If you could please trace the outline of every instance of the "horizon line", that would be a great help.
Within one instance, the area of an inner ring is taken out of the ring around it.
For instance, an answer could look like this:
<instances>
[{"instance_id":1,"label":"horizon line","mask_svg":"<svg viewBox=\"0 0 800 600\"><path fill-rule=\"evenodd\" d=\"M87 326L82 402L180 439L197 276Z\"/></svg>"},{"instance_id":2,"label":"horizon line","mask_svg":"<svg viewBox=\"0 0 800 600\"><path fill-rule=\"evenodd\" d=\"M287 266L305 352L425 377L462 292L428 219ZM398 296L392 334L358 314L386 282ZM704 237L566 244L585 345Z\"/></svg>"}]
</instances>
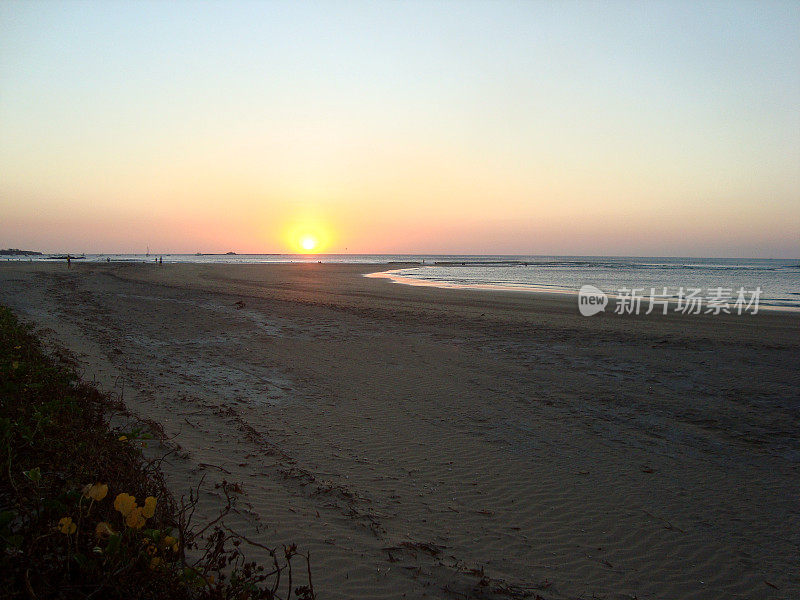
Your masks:
<instances>
[{"instance_id":1,"label":"horizon line","mask_svg":"<svg viewBox=\"0 0 800 600\"><path fill-rule=\"evenodd\" d=\"M71 256L218 256L290 256L308 257L343 256L385 256L436 257L556 257L579 258L656 258L679 259L717 259L740 260L800 260L800 256L777 256L763 257L722 255L712 256L672 255L577 254L539 254L485 253L434 253L402 252L336 252L314 253L282 252L260 252L256 253L231 251L225 252L152 252L147 253L131 252L82 252L78 253L59 251L42 251L36 250L40 256L55 254L67 254ZM4 250L19 250L23 252L35 252L16 248L9 248ZM5 256L25 256L23 254Z\"/></svg>"}]
</instances>

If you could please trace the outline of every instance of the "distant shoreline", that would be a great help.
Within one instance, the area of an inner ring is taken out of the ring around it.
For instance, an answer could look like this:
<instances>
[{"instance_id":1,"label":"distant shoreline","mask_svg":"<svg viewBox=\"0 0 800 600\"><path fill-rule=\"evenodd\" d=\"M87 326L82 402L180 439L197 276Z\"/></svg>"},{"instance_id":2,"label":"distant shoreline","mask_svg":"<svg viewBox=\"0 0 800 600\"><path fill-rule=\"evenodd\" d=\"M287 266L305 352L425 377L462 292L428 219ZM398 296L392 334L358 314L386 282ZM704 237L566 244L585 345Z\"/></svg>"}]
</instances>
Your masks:
<instances>
[{"instance_id":1,"label":"distant shoreline","mask_svg":"<svg viewBox=\"0 0 800 600\"><path fill-rule=\"evenodd\" d=\"M0 256L40 256L43 254L42 252L26 250L17 249L11 248L13 249L4 249L0 250Z\"/></svg>"},{"instance_id":2,"label":"distant shoreline","mask_svg":"<svg viewBox=\"0 0 800 600\"><path fill-rule=\"evenodd\" d=\"M539 259L592 260L604 259L611 260L663 260L712 261L792 261L800 268L800 256L763 257L741 256L691 256L669 255L567 254L474 254L470 253L456 254L424 253L309 253L274 252L251 253L230 251L224 252L165 252L152 251L148 252L68 252L73 255L82 255L99 261L107 257L139 257L144 258L156 256L186 258L210 256L246 258L259 257L285 257L289 259L303 259L326 262L332 259L356 259L368 257L386 259L404 257L413 262L423 262L444 265L485 264L529 264L539 262ZM67 255L65 251L55 251L47 252L13 249L0 250L0 255L5 253L46 256L53 255Z\"/></svg>"}]
</instances>

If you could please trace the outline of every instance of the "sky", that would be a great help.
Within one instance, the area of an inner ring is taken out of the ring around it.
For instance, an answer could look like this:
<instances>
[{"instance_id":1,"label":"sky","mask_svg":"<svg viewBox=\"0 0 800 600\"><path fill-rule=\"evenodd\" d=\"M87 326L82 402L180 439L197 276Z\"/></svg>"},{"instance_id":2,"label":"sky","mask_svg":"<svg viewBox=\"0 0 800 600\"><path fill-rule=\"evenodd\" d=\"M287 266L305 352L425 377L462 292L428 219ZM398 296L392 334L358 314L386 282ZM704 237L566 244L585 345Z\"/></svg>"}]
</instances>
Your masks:
<instances>
[{"instance_id":1,"label":"sky","mask_svg":"<svg viewBox=\"0 0 800 600\"><path fill-rule=\"evenodd\" d=\"M310 242L318 252L773 257L800 258L800 2L579 2L575 1L275 2L16 2L0 2L0 245L53 252L294 252Z\"/></svg>"}]
</instances>

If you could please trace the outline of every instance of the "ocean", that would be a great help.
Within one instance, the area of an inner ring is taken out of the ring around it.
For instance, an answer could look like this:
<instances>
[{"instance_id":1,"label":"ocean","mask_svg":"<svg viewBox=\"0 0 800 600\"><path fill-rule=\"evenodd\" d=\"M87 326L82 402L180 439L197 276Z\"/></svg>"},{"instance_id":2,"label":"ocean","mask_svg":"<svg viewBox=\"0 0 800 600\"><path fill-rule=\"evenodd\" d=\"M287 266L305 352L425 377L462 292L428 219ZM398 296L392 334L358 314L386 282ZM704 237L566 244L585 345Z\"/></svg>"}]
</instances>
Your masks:
<instances>
[{"instance_id":1,"label":"ocean","mask_svg":"<svg viewBox=\"0 0 800 600\"><path fill-rule=\"evenodd\" d=\"M459 255L392 255L346 254L342 255L262 254L254 255L234 254L89 254L83 259L87 262L151 262L160 256L165 263L278 263L301 262L346 263L374 263L387 265L385 274L396 282L417 285L485 289L507 289L521 291L575 293L584 285L592 285L611 295L617 295L622 289L639 289L646 297L654 288L656 293L676 298L680 290L699 289L705 294L717 289L730 290L734 297L739 289L750 293L760 288L759 304L764 307L800 309L800 259L753 259L731 258L557 256ZM15 260L29 260L29 257L9 257ZM415 263L401 268L395 263ZM50 260L46 255L31 260Z\"/></svg>"}]
</instances>

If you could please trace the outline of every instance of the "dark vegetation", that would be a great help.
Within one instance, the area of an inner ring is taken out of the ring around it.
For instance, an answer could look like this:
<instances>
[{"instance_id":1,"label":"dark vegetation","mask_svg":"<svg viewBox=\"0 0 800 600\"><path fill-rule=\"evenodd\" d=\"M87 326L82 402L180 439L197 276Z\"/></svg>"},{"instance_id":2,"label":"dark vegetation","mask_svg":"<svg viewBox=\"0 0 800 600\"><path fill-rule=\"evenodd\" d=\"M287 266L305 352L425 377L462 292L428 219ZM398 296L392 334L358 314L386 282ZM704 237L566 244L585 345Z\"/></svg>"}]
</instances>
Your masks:
<instances>
[{"instance_id":1,"label":"dark vegetation","mask_svg":"<svg viewBox=\"0 0 800 600\"><path fill-rule=\"evenodd\" d=\"M224 482L219 486L227 499L217 518L204 526L191 523L199 491L176 500L166 487L158 466L163 457L147 461L141 449L152 436L145 428L111 428L110 416L124 414L124 407L78 378L67 357L46 356L37 338L7 308L0 306L0 567L3 598L52 598L199 599L314 598L307 555L299 555L295 547L269 548L238 535L225 525L224 516L233 509L238 486ZM254 543L271 556L271 563L264 565L247 562L241 548ZM300 556L310 585L292 589L292 559Z\"/></svg>"}]
</instances>

